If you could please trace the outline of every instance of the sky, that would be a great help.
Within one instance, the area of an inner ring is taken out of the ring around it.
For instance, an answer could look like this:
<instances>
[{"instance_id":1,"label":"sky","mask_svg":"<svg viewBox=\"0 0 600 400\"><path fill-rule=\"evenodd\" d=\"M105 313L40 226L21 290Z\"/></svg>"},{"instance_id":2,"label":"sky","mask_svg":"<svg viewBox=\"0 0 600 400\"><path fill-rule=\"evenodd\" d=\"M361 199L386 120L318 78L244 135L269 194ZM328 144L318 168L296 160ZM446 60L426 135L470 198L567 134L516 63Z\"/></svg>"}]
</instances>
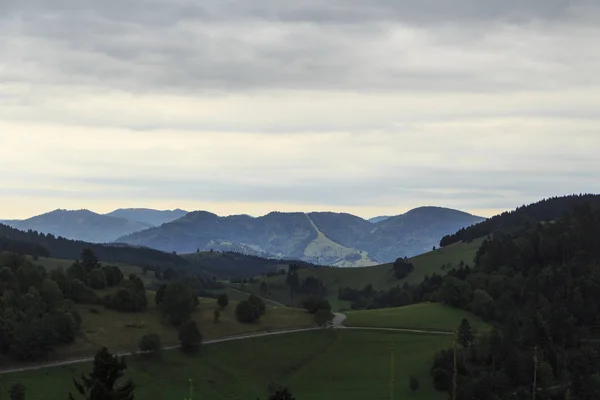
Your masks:
<instances>
[{"instance_id":1,"label":"sky","mask_svg":"<svg viewBox=\"0 0 600 400\"><path fill-rule=\"evenodd\" d=\"M422 205L451 207L487 216L553 195L600 192L600 45L600 3L595 0L367 0L52 0L2 0L0 8L0 218L23 218L60 208L107 212L119 207L206 210L222 215L239 214L262 215L272 211L328 210L366 216L398 214Z\"/></svg>"}]
</instances>

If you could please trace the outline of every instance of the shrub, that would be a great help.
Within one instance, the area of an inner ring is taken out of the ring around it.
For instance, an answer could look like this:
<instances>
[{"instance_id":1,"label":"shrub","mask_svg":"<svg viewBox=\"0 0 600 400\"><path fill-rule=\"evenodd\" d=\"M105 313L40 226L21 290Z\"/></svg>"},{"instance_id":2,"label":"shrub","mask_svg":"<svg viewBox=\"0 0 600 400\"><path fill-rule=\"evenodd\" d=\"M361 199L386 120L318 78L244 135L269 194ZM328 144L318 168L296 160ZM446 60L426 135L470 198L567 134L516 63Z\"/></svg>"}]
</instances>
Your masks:
<instances>
[{"instance_id":1,"label":"shrub","mask_svg":"<svg viewBox=\"0 0 600 400\"><path fill-rule=\"evenodd\" d=\"M202 336L197 326L196 322L192 320L188 320L181 325L179 332L179 338L181 345L182 351L189 353L196 351L202 342Z\"/></svg>"},{"instance_id":2,"label":"shrub","mask_svg":"<svg viewBox=\"0 0 600 400\"><path fill-rule=\"evenodd\" d=\"M304 307L309 313L314 314L319 310L331 310L331 306L328 300L314 296L307 299L302 303Z\"/></svg>"},{"instance_id":3,"label":"shrub","mask_svg":"<svg viewBox=\"0 0 600 400\"><path fill-rule=\"evenodd\" d=\"M260 316L260 311L256 308L247 300L240 302L237 304L235 312L236 316L239 322L246 323L252 323L258 320Z\"/></svg>"},{"instance_id":4,"label":"shrub","mask_svg":"<svg viewBox=\"0 0 600 400\"><path fill-rule=\"evenodd\" d=\"M156 353L161 350L162 344L160 338L157 334L152 333L144 335L140 340L139 345L139 350L143 352Z\"/></svg>"},{"instance_id":5,"label":"shrub","mask_svg":"<svg viewBox=\"0 0 600 400\"><path fill-rule=\"evenodd\" d=\"M100 269L94 269L89 273L87 277L89 286L94 289L102 289L106 288L107 284L107 280L104 272Z\"/></svg>"},{"instance_id":6,"label":"shrub","mask_svg":"<svg viewBox=\"0 0 600 400\"><path fill-rule=\"evenodd\" d=\"M218 295L217 301L218 305L222 308L226 308L227 307L229 303L229 299L227 294L225 293Z\"/></svg>"},{"instance_id":7,"label":"shrub","mask_svg":"<svg viewBox=\"0 0 600 400\"><path fill-rule=\"evenodd\" d=\"M252 294L249 298L248 300L251 305L257 309L260 314L260 315L264 315L266 310L266 306L264 300L256 295Z\"/></svg>"}]
</instances>

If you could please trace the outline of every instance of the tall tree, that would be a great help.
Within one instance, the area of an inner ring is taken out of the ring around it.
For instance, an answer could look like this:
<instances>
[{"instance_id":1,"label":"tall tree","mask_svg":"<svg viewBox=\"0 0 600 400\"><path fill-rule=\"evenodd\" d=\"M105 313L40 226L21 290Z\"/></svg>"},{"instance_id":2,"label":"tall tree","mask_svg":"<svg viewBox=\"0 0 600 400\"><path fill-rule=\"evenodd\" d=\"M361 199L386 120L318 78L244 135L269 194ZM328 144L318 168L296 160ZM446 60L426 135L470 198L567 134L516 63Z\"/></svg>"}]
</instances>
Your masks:
<instances>
[{"instance_id":1,"label":"tall tree","mask_svg":"<svg viewBox=\"0 0 600 400\"><path fill-rule=\"evenodd\" d=\"M73 379L77 392L83 396L85 400L133 400L135 386L130 379L122 385L116 387L118 379L122 378L127 367L124 359L113 355L105 348L102 348L96 355L94 359L93 370L88 376L82 375L81 382ZM69 399L74 400L73 394L69 393Z\"/></svg>"},{"instance_id":2,"label":"tall tree","mask_svg":"<svg viewBox=\"0 0 600 400\"><path fill-rule=\"evenodd\" d=\"M463 318L458 328L458 335L457 340L460 345L464 348L468 348L473 342L474 336L471 326L467 318Z\"/></svg>"},{"instance_id":3,"label":"tall tree","mask_svg":"<svg viewBox=\"0 0 600 400\"><path fill-rule=\"evenodd\" d=\"M166 314L172 324L176 325L180 325L184 322L189 319L196 306L194 294L188 286L178 281L172 281L167 286L162 305L163 312Z\"/></svg>"}]
</instances>

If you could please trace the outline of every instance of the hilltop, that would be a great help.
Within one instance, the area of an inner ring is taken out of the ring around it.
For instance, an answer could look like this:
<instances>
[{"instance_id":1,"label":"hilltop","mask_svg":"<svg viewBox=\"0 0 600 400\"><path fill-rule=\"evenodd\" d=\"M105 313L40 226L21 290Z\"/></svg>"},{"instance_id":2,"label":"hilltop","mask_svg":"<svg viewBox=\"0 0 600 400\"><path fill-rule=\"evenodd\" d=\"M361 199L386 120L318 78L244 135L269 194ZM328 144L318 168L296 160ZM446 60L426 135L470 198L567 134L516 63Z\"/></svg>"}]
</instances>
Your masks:
<instances>
[{"instance_id":1,"label":"hilltop","mask_svg":"<svg viewBox=\"0 0 600 400\"><path fill-rule=\"evenodd\" d=\"M130 234L119 238L119 242L154 248L164 251L182 253L191 253L199 250L224 249L231 247L246 248L258 255L277 258L292 258L320 264L339 266L367 266L392 261L399 257L411 256L425 252L439 242L440 238L461 228L480 222L483 218L459 211L440 207L422 207L374 224L362 218L346 213L318 212L306 213L287 213L273 212L258 218L242 215L223 217L204 211L192 212L179 219L161 226Z\"/></svg>"},{"instance_id":2,"label":"hilltop","mask_svg":"<svg viewBox=\"0 0 600 400\"><path fill-rule=\"evenodd\" d=\"M122 208L103 215L126 219L132 221L136 221L151 227L159 226L165 223L171 222L184 216L189 212L181 209L169 210L159 210L144 208Z\"/></svg>"},{"instance_id":3,"label":"hilltop","mask_svg":"<svg viewBox=\"0 0 600 400\"><path fill-rule=\"evenodd\" d=\"M45 233L49 233L69 239L98 243L112 242L117 238L124 235L151 227L151 225L118 217L98 214L87 210L66 210L58 209L50 212L23 220L18 220L4 221L5 224L20 230L26 231L30 230Z\"/></svg>"}]
</instances>

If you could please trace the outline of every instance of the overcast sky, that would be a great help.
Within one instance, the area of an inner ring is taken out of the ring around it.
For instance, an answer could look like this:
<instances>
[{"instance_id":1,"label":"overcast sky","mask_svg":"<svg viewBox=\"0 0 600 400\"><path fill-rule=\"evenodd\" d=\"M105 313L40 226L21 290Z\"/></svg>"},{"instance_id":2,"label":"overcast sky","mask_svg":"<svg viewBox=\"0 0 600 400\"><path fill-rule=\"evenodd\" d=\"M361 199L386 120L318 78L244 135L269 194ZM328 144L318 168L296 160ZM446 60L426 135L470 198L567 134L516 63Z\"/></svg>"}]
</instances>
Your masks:
<instances>
[{"instance_id":1,"label":"overcast sky","mask_svg":"<svg viewBox=\"0 0 600 400\"><path fill-rule=\"evenodd\" d=\"M330 210L350 212L364 217L400 213L420 205L448 206L486 216L549 196L600 190L600 6L597 0L285 0L1 0L0 7L0 218L22 218L59 208L86 208L103 213L119 207L206 209L222 215L241 213L261 215L273 210L288 211Z\"/></svg>"}]
</instances>

